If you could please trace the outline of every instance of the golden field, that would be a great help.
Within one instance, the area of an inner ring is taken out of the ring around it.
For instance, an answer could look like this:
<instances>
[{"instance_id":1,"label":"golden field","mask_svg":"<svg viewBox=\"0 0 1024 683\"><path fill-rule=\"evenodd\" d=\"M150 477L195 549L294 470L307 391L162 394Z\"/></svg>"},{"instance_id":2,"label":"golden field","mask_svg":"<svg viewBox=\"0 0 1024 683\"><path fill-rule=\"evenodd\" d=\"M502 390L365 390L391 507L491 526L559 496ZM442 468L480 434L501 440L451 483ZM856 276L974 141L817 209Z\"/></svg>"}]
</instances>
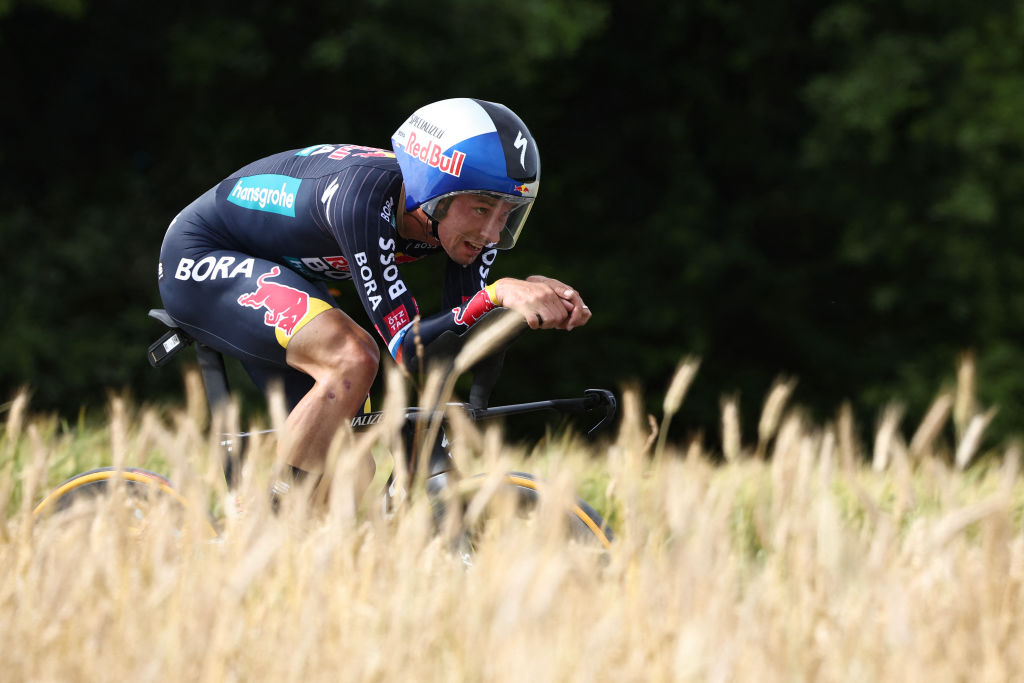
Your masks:
<instances>
[{"instance_id":1,"label":"golden field","mask_svg":"<svg viewBox=\"0 0 1024 683\"><path fill-rule=\"evenodd\" d=\"M495 519L468 566L434 530L426 496L414 492L388 517L377 504L390 425L361 439L342 434L332 453L332 476L340 483L354 469L353 452L373 452L381 462L376 482L360 502L340 493L312 510L296 495L274 517L265 497L273 461L272 437L255 444L240 492L242 514L225 517L216 442L203 427L194 393L187 410L140 407L114 397L105 427L72 429L31 411L23 394L6 406L0 456L0 638L3 681L94 681L991 681L1024 680L1024 493L1016 444L979 452L989 413L974 400L970 361L964 362L956 386L941 394L919 424L907 424L896 407L881 415L871 444L859 441L847 408L828 424L813 424L787 403L793 384L780 382L764 400L756 439L740 438L736 403L722 403L722 453L710 452L699 442L675 444L660 436L682 401L697 364L681 363L658 417L643 416L636 391L622 395L623 419L616 433L593 444L571 436L549 438L529 453L496 430L456 425L457 459L466 471L532 470L550 482L550 500L529 520ZM142 520L133 516L122 489L92 505L36 520L31 509L50 488L77 471L104 464L146 467L170 476L189 505L156 504ZM607 554L562 538L560 506L575 490L611 520L617 538ZM210 508L221 533L213 540L205 531Z\"/></svg>"}]
</instances>

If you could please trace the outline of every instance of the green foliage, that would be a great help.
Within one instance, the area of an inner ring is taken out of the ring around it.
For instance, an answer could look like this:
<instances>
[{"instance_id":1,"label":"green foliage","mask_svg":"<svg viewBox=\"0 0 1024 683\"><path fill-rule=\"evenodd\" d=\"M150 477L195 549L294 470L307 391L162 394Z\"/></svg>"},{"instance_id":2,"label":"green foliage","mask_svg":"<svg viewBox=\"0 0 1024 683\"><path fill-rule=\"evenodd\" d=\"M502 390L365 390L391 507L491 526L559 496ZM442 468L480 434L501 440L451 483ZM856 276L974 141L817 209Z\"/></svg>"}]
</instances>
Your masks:
<instances>
[{"instance_id":1,"label":"green foliage","mask_svg":"<svg viewBox=\"0 0 1024 683\"><path fill-rule=\"evenodd\" d=\"M36 406L73 413L82 405L101 405L106 387L129 387L146 398L179 392L178 372L154 373L143 362L144 348L159 331L143 314L158 303L153 273L164 226L188 202L236 167L277 150L330 141L386 146L396 124L415 107L442 96L469 95L505 102L528 120L544 155L544 189L519 247L498 259L495 276L546 272L578 287L595 313L592 324L570 334L531 334L508 360L503 397L514 399L638 381L658 395L683 355L702 356L702 369L675 428L716 434L719 395L734 391L756 402L780 373L799 379L794 399L824 418L849 397L865 425L893 397L920 414L966 350L976 354L984 402L1001 406L993 434L1017 431L1024 405L1024 379L1014 370L1024 362L1024 230L1024 154L1024 2L936 5L915 0L752 4L729 0L683 3L524 0L513 4L442 0L427 7L382 0L341 3L276 3L164 5L9 0L0 5L0 62L8 105L0 115L5 135L0 145L0 242L6 261L0 275L5 333L0 339L0 392L31 384Z\"/></svg>"}]
</instances>

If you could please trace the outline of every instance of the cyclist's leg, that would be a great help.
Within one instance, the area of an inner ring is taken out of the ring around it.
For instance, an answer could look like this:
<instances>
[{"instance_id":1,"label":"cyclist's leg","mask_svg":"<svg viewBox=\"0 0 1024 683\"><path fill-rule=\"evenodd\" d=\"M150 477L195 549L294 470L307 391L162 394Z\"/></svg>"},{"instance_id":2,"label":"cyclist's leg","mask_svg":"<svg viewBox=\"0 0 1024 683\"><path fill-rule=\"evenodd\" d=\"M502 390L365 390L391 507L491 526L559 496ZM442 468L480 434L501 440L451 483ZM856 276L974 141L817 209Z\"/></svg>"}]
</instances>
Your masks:
<instances>
[{"instance_id":1,"label":"cyclist's leg","mask_svg":"<svg viewBox=\"0 0 1024 683\"><path fill-rule=\"evenodd\" d=\"M312 377L295 369L249 363L243 363L244 368L250 378L263 394L267 395L275 387L280 387L283 392L287 408L290 412L314 385L314 381Z\"/></svg>"},{"instance_id":2,"label":"cyclist's leg","mask_svg":"<svg viewBox=\"0 0 1024 683\"><path fill-rule=\"evenodd\" d=\"M379 357L378 347L370 335L339 309L333 309L318 316L295 335L287 350L287 361L289 365L311 376L315 381L313 386L290 412L287 420L283 451L288 464L305 472L322 474L328 449L338 427L347 422L361 410L377 372ZM371 457L362 462L352 483L354 499L358 499L373 478L375 467Z\"/></svg>"},{"instance_id":3,"label":"cyclist's leg","mask_svg":"<svg viewBox=\"0 0 1024 683\"><path fill-rule=\"evenodd\" d=\"M368 333L332 304L324 286L312 283L282 265L219 246L223 241L191 206L174 221L162 246L159 286L165 309L194 339L247 364L298 370L313 378L313 386L291 411L286 425L289 436L280 443L285 462L307 471L321 472L326 450L338 425L358 412L376 373L379 356L376 345Z\"/></svg>"}]
</instances>

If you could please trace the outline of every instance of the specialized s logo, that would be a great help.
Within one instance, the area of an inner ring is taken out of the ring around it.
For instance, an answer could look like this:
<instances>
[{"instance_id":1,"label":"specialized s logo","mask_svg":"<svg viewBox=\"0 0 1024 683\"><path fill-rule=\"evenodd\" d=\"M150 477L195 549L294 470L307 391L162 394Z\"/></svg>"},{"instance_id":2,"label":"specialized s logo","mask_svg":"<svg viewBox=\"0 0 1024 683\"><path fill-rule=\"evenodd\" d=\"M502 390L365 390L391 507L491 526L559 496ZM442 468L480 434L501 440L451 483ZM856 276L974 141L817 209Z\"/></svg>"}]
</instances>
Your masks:
<instances>
[{"instance_id":1,"label":"specialized s logo","mask_svg":"<svg viewBox=\"0 0 1024 683\"><path fill-rule=\"evenodd\" d=\"M331 203L340 186L337 178L334 178L325 189L321 196L321 201L324 205L325 214L326 214L329 221Z\"/></svg>"},{"instance_id":2,"label":"specialized s logo","mask_svg":"<svg viewBox=\"0 0 1024 683\"><path fill-rule=\"evenodd\" d=\"M516 139L513 146L517 149L521 148L520 163L525 171L525 156L527 149L528 139L522 136L522 131L518 131Z\"/></svg>"}]
</instances>

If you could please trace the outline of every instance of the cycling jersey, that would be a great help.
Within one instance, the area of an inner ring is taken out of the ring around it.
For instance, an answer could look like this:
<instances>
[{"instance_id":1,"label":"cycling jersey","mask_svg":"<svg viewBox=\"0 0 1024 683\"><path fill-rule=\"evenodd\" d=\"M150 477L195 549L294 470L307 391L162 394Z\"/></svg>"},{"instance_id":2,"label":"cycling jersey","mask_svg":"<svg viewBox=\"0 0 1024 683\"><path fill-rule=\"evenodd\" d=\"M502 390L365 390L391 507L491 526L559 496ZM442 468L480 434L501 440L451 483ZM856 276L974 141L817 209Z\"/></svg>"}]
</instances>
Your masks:
<instances>
[{"instance_id":1,"label":"cycling jersey","mask_svg":"<svg viewBox=\"0 0 1024 683\"><path fill-rule=\"evenodd\" d=\"M284 366L285 350L292 336L318 314L336 305L324 284L351 280L366 312L393 357L410 370L417 369L416 340L425 345L446 330L463 331L496 304L486 282L498 250L486 249L467 267L447 259L440 313L420 319L416 334L410 334L420 307L402 277L401 265L443 251L442 247L402 237L395 228L403 182L393 153L365 146L322 144L281 153L256 161L233 173L182 211L169 226L161 251L158 278L166 311L198 340L250 364Z\"/></svg>"}]
</instances>

